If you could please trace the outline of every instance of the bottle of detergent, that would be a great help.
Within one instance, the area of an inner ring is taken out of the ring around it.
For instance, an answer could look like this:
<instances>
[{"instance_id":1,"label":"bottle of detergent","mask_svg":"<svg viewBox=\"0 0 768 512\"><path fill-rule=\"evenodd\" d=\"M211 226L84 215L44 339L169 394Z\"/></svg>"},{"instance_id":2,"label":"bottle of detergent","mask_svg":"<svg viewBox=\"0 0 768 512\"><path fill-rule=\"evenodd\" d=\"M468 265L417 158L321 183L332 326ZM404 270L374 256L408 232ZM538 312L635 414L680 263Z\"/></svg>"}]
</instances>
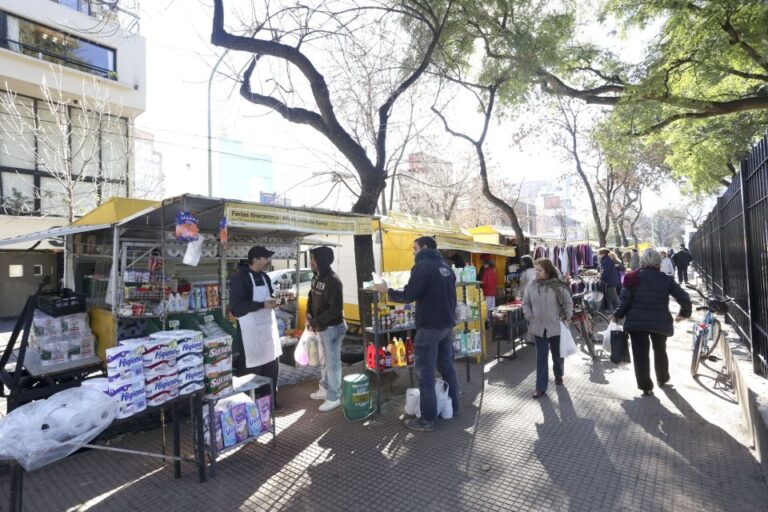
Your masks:
<instances>
[{"instance_id":1,"label":"bottle of detergent","mask_svg":"<svg viewBox=\"0 0 768 512\"><path fill-rule=\"evenodd\" d=\"M397 338L393 337L387 347L387 351L391 356L391 367L394 367L398 366L397 355L398 355L396 345L396 339Z\"/></svg>"},{"instance_id":2,"label":"bottle of detergent","mask_svg":"<svg viewBox=\"0 0 768 512\"><path fill-rule=\"evenodd\" d=\"M406 354L406 360L408 366L413 365L415 361L414 354L414 349L412 340L411 340L410 336L406 338L405 344Z\"/></svg>"},{"instance_id":3,"label":"bottle of detergent","mask_svg":"<svg viewBox=\"0 0 768 512\"><path fill-rule=\"evenodd\" d=\"M379 368L380 371L386 368L386 353L383 347L379 348L378 358Z\"/></svg>"},{"instance_id":4,"label":"bottle of detergent","mask_svg":"<svg viewBox=\"0 0 768 512\"><path fill-rule=\"evenodd\" d=\"M368 369L375 370L377 365L375 345L371 342L369 342L366 349L366 365Z\"/></svg>"},{"instance_id":5,"label":"bottle of detergent","mask_svg":"<svg viewBox=\"0 0 768 512\"><path fill-rule=\"evenodd\" d=\"M385 352L385 368L391 368L392 366L392 356L391 352L388 347Z\"/></svg>"},{"instance_id":6,"label":"bottle of detergent","mask_svg":"<svg viewBox=\"0 0 768 512\"><path fill-rule=\"evenodd\" d=\"M395 344L396 344L397 358L397 366L403 367L407 365L407 353L405 345L401 338L397 338Z\"/></svg>"}]
</instances>

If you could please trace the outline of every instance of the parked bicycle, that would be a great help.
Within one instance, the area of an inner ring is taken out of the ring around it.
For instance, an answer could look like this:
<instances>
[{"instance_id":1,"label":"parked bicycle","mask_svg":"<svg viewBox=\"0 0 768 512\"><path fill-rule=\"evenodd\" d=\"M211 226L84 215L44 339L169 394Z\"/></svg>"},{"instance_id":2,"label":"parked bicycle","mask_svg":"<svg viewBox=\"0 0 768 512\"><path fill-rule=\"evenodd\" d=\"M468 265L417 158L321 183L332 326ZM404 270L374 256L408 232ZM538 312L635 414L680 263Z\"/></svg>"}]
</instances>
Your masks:
<instances>
[{"instance_id":1,"label":"parked bicycle","mask_svg":"<svg viewBox=\"0 0 768 512\"><path fill-rule=\"evenodd\" d=\"M687 288L694 290L705 300L707 305L696 307L696 311L706 311L704 318L701 322L695 322L693 329L692 356L690 370L693 378L697 375L699 365L701 360L709 357L712 353L723 335L720 321L715 316L715 314L725 315L728 311L728 304L734 300L730 297L713 294L706 296L697 288L691 285L687 285Z\"/></svg>"},{"instance_id":2,"label":"parked bicycle","mask_svg":"<svg viewBox=\"0 0 768 512\"><path fill-rule=\"evenodd\" d=\"M600 306L603 300L603 293L596 291L586 291L572 295L574 306L570 329L575 341L586 347L589 354L594 360L598 357L594 346L601 341L597 334L607 329L609 324L609 318L600 311Z\"/></svg>"}]
</instances>

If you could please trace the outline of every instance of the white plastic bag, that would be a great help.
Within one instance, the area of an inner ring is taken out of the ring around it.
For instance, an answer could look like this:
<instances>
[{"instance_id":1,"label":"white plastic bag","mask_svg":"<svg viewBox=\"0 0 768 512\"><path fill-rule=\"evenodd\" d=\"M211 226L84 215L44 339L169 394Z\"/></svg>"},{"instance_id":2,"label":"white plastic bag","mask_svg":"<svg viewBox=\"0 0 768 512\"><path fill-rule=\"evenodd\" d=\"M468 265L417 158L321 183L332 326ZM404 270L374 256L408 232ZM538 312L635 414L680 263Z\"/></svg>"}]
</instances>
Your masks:
<instances>
[{"instance_id":1,"label":"white plastic bag","mask_svg":"<svg viewBox=\"0 0 768 512\"><path fill-rule=\"evenodd\" d=\"M405 395L405 414L412 415L417 417L421 417L420 408L420 390L417 388L407 388Z\"/></svg>"},{"instance_id":2,"label":"white plastic bag","mask_svg":"<svg viewBox=\"0 0 768 512\"><path fill-rule=\"evenodd\" d=\"M299 341L294 353L294 359L297 365L315 367L323 363L324 357L322 353L322 346L319 334L308 329L305 329Z\"/></svg>"},{"instance_id":3,"label":"white plastic bag","mask_svg":"<svg viewBox=\"0 0 768 512\"><path fill-rule=\"evenodd\" d=\"M53 395L48 399L29 403L12 411L0 423L0 458L15 459L26 471L31 471L66 457L88 443L110 425L116 416L118 409L118 404L113 398L96 389L84 387L66 389Z\"/></svg>"},{"instance_id":4,"label":"white plastic bag","mask_svg":"<svg viewBox=\"0 0 768 512\"><path fill-rule=\"evenodd\" d=\"M618 325L615 321L611 321L608 326L606 330L601 332L603 350L606 354L611 352L611 331L621 331L622 327Z\"/></svg>"},{"instance_id":5,"label":"white plastic bag","mask_svg":"<svg viewBox=\"0 0 768 512\"><path fill-rule=\"evenodd\" d=\"M294 359L296 364L301 366L305 366L309 363L308 346L308 342L309 338L313 333L307 329L305 329L300 338L295 349L294 354Z\"/></svg>"},{"instance_id":6,"label":"white plastic bag","mask_svg":"<svg viewBox=\"0 0 768 512\"><path fill-rule=\"evenodd\" d=\"M575 342L573 338L569 327L565 323L561 321L560 324L560 358L566 358L577 353L578 351Z\"/></svg>"},{"instance_id":7,"label":"white plastic bag","mask_svg":"<svg viewBox=\"0 0 768 512\"><path fill-rule=\"evenodd\" d=\"M443 379L437 379L435 383L437 399L437 414L446 419L450 419L453 415L452 401L449 394L449 385Z\"/></svg>"},{"instance_id":8,"label":"white plastic bag","mask_svg":"<svg viewBox=\"0 0 768 512\"><path fill-rule=\"evenodd\" d=\"M197 266L202 255L202 248L205 237L203 234L200 234L196 240L192 241L187 244L187 248L185 254L183 258L183 264L191 266Z\"/></svg>"}]
</instances>

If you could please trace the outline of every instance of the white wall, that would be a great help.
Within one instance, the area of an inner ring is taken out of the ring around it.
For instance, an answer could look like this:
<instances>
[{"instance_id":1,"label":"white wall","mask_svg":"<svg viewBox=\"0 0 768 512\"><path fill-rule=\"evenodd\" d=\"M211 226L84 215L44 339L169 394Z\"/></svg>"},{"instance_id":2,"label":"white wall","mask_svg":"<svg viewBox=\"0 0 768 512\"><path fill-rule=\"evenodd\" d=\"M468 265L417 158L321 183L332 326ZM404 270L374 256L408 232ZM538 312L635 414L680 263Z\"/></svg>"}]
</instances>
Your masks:
<instances>
[{"instance_id":1,"label":"white wall","mask_svg":"<svg viewBox=\"0 0 768 512\"><path fill-rule=\"evenodd\" d=\"M91 74L62 66L62 88L64 93L74 99L82 96L84 81L90 84L95 78L100 88L108 92L112 105L112 113L134 118L146 109L146 40L140 35L127 33L118 27L101 23L98 19L60 5L49 0L3 0L0 4L0 9L23 18L84 38L115 50L118 80L96 77ZM42 75L51 75L50 63L0 47L0 89L9 89L18 93L39 98Z\"/></svg>"}]
</instances>

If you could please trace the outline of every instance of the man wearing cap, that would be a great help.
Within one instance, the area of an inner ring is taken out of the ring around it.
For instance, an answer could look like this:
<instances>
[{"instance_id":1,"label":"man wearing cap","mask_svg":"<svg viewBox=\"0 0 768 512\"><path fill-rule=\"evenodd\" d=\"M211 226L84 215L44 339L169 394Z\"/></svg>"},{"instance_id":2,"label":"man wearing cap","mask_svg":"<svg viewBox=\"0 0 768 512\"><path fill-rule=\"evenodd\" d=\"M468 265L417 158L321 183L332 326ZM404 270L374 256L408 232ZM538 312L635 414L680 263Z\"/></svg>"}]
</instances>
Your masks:
<instances>
[{"instance_id":1,"label":"man wearing cap","mask_svg":"<svg viewBox=\"0 0 768 512\"><path fill-rule=\"evenodd\" d=\"M320 335L324 356L321 371L321 377L318 390L309 396L313 399L325 401L319 406L319 411L326 412L337 408L341 403L341 346L347 328L343 315L343 288L341 280L331 268L334 258L333 250L329 247L322 246L310 250L310 265L314 273L307 305L307 326Z\"/></svg>"},{"instance_id":2,"label":"man wearing cap","mask_svg":"<svg viewBox=\"0 0 768 512\"><path fill-rule=\"evenodd\" d=\"M279 365L278 359L282 352L274 309L278 308L278 302L273 297L273 290L270 278L264 271L274 253L262 246L254 246L249 250L247 263L241 262L238 273L232 276L230 284L230 301L232 313L237 317L242 339L246 367L255 374L267 377L272 380L275 391L275 412L283 409L277 404L277 385Z\"/></svg>"}]
</instances>

